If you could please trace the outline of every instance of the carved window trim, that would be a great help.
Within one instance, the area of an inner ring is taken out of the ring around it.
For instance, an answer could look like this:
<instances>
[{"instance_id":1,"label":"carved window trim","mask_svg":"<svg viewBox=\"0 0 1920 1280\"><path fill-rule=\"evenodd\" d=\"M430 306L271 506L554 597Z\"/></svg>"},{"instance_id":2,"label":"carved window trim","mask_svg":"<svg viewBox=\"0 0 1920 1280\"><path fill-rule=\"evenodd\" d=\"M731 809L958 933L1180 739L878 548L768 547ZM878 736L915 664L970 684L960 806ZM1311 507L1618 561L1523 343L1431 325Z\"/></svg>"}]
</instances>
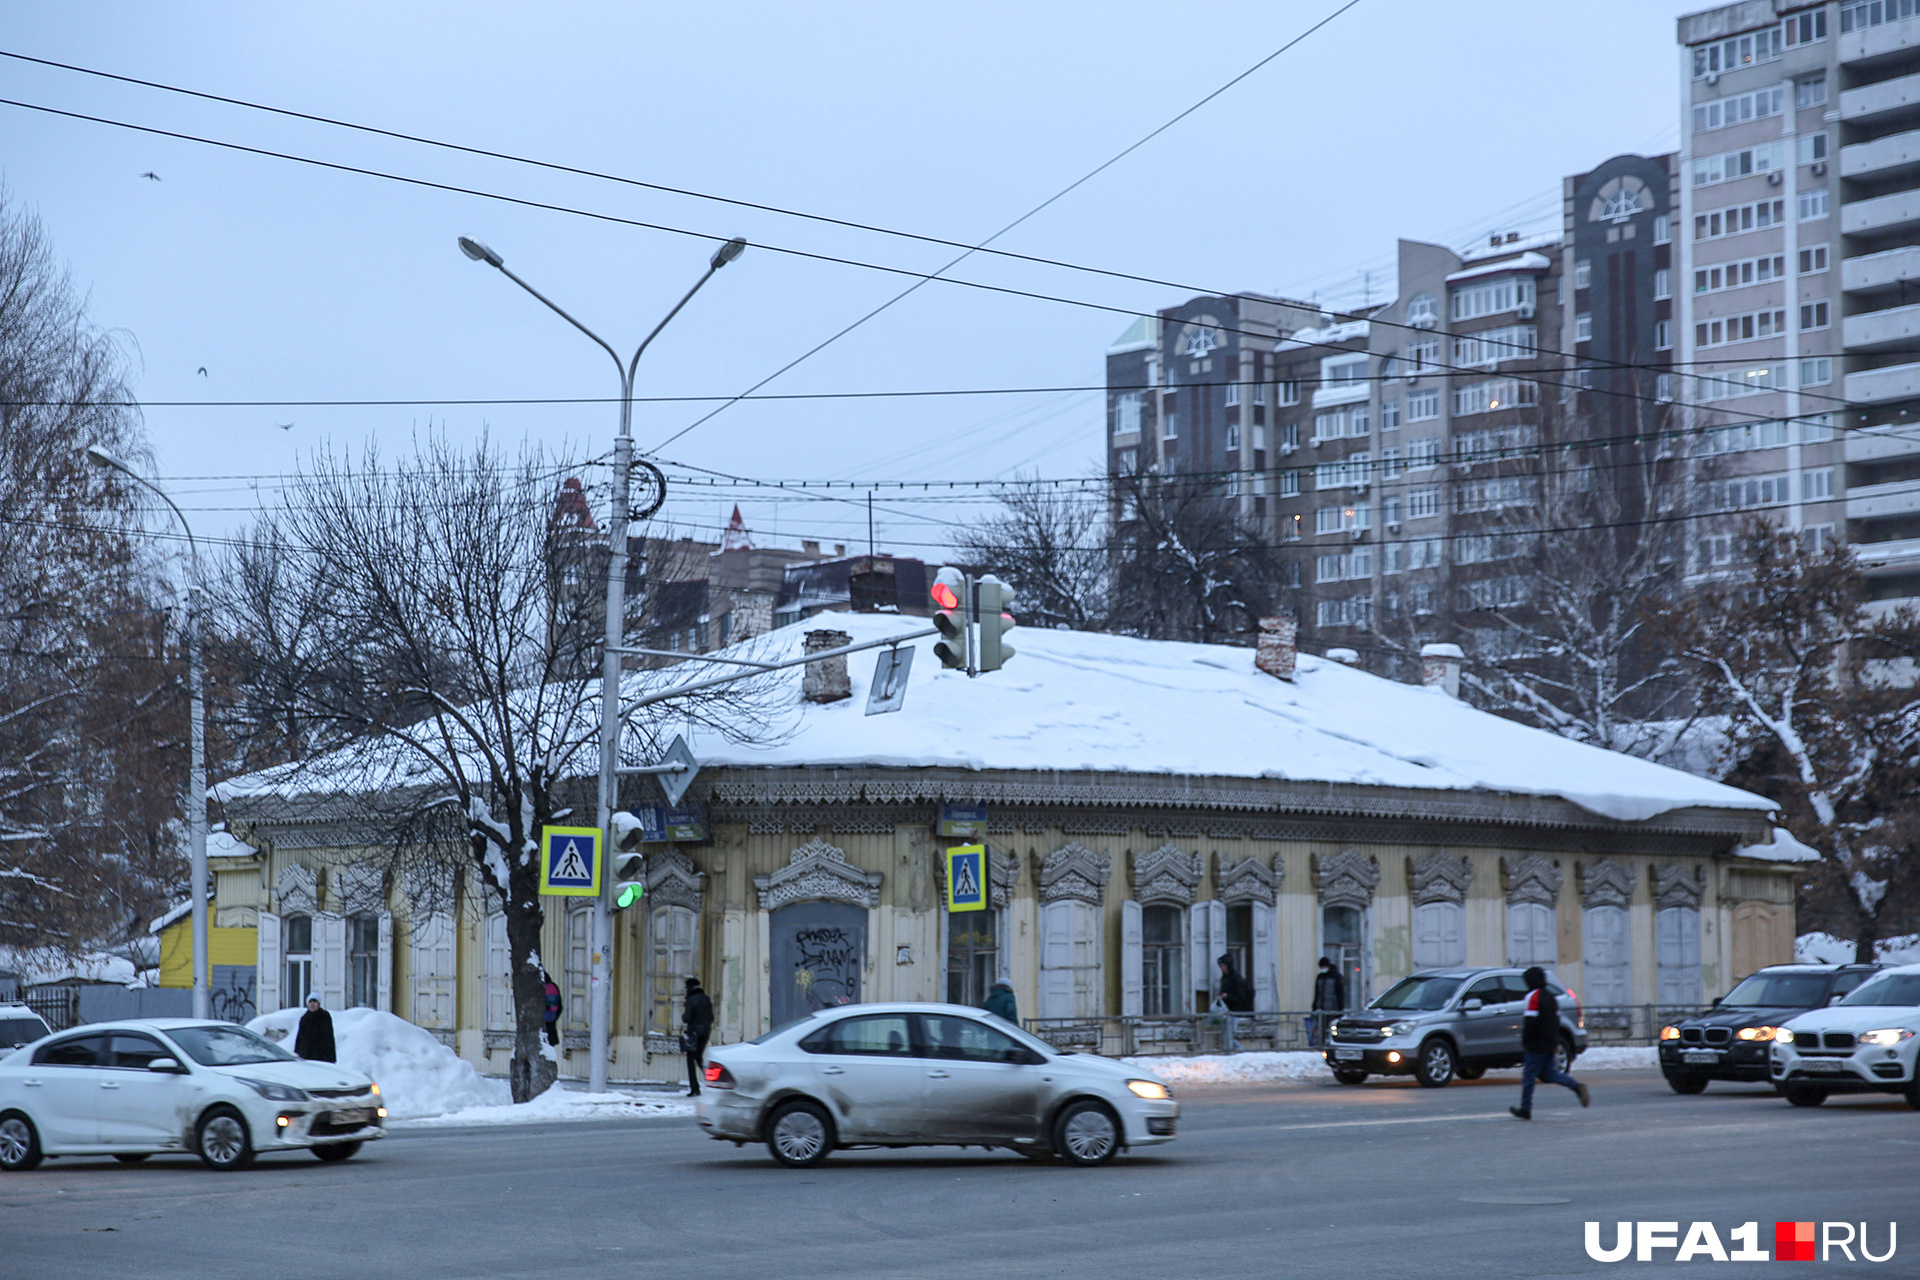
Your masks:
<instances>
[{"instance_id":1,"label":"carved window trim","mask_svg":"<svg viewBox=\"0 0 1920 1280\"><path fill-rule=\"evenodd\" d=\"M690 856L676 849L668 849L647 857L645 871L646 903L649 907L662 906L678 906L690 909L697 914L702 911L704 899L704 874L697 871Z\"/></svg>"},{"instance_id":2,"label":"carved window trim","mask_svg":"<svg viewBox=\"0 0 1920 1280\"><path fill-rule=\"evenodd\" d=\"M1279 887L1284 877L1285 867L1283 855L1274 854L1271 867L1260 857L1252 856L1236 859L1232 855L1216 853L1215 891L1217 899L1231 906L1257 902L1269 906L1275 905Z\"/></svg>"},{"instance_id":3,"label":"carved window trim","mask_svg":"<svg viewBox=\"0 0 1920 1280\"><path fill-rule=\"evenodd\" d=\"M1095 852L1073 840L1042 858L1037 874L1040 903L1045 904L1068 900L1077 900L1099 907L1104 905L1104 893L1111 874L1111 856L1105 852Z\"/></svg>"},{"instance_id":4,"label":"carved window trim","mask_svg":"<svg viewBox=\"0 0 1920 1280\"><path fill-rule=\"evenodd\" d=\"M1149 851L1129 851L1132 898L1143 905L1164 905L1191 906L1195 899L1200 881L1204 873L1204 860L1198 852L1190 853L1169 842Z\"/></svg>"},{"instance_id":5,"label":"carved window trim","mask_svg":"<svg viewBox=\"0 0 1920 1280\"><path fill-rule=\"evenodd\" d=\"M843 850L816 837L791 852L788 865L768 875L753 877L762 910L771 911L794 902L818 900L848 902L871 909L877 906L884 873L863 871L847 861Z\"/></svg>"},{"instance_id":6,"label":"carved window trim","mask_svg":"<svg viewBox=\"0 0 1920 1280\"><path fill-rule=\"evenodd\" d=\"M1371 907L1382 875L1376 856L1360 853L1351 845L1332 855L1312 854L1313 871L1318 899L1322 906L1346 906L1364 910Z\"/></svg>"},{"instance_id":7,"label":"carved window trim","mask_svg":"<svg viewBox=\"0 0 1920 1280\"><path fill-rule=\"evenodd\" d=\"M1652 870L1656 910L1674 907L1700 908L1706 887L1704 869L1700 863L1665 862L1655 865Z\"/></svg>"},{"instance_id":8,"label":"carved window trim","mask_svg":"<svg viewBox=\"0 0 1920 1280\"><path fill-rule=\"evenodd\" d=\"M297 862L290 862L285 865L276 881L274 894L276 913L282 916L295 915L319 915L319 888L317 872Z\"/></svg>"},{"instance_id":9,"label":"carved window trim","mask_svg":"<svg viewBox=\"0 0 1920 1280\"><path fill-rule=\"evenodd\" d=\"M1507 889L1506 900L1509 905L1528 903L1550 907L1556 907L1558 894L1564 882L1564 872L1557 863L1538 854L1530 854L1516 860L1502 859L1501 866Z\"/></svg>"},{"instance_id":10,"label":"carved window trim","mask_svg":"<svg viewBox=\"0 0 1920 1280\"><path fill-rule=\"evenodd\" d=\"M1628 907L1637 881L1637 872L1617 859L1610 857L1590 864L1582 864L1580 880L1582 909L1604 906Z\"/></svg>"},{"instance_id":11,"label":"carved window trim","mask_svg":"<svg viewBox=\"0 0 1920 1280\"><path fill-rule=\"evenodd\" d=\"M1408 857L1408 874L1411 901L1414 907L1442 903L1462 906L1473 878L1473 866L1470 858L1465 855L1455 857L1442 848L1433 850L1418 859Z\"/></svg>"}]
</instances>

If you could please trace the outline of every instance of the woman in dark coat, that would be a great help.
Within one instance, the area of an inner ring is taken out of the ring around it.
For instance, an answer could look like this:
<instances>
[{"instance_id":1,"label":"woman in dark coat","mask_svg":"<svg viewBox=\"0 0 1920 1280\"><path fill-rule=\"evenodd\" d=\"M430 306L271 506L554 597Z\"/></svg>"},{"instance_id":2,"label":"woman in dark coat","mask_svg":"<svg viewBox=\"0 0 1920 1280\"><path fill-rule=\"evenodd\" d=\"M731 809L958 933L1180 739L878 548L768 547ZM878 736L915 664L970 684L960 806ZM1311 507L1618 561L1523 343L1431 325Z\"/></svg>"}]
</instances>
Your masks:
<instances>
[{"instance_id":1,"label":"woman in dark coat","mask_svg":"<svg viewBox=\"0 0 1920 1280\"><path fill-rule=\"evenodd\" d=\"M322 1006L317 995L310 995L307 1002L307 1011L300 1019L293 1052L300 1058L318 1061L335 1062L337 1053L331 1016Z\"/></svg>"}]
</instances>

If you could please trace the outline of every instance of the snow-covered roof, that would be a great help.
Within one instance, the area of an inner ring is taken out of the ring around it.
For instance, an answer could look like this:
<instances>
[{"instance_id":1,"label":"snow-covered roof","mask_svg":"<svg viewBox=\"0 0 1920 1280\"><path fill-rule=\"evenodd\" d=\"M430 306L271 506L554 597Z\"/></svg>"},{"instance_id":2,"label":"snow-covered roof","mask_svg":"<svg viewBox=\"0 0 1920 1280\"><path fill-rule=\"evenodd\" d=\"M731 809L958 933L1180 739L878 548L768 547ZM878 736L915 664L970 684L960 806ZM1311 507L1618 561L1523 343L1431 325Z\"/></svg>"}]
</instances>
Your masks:
<instances>
[{"instance_id":1,"label":"snow-covered roof","mask_svg":"<svg viewBox=\"0 0 1920 1280\"><path fill-rule=\"evenodd\" d=\"M704 766L861 766L1053 771L1078 770L1252 778L1559 797L1608 818L1632 822L1696 805L1765 813L1775 806L1763 797L1492 716L1432 688L1402 684L1303 653L1293 683L1256 671L1252 649L1068 631L1015 630L1010 637L1018 653L1004 669L974 679L942 669L930 650L916 654L902 711L869 717L863 713L874 660L864 653L849 658L853 697L827 705L801 702L798 669L784 674L795 695L780 737L761 743L726 742L711 732L690 732L689 741ZM838 613L831 621L858 642L913 630L911 620ZM754 643L754 656L796 657L814 621L777 629ZM705 673L690 663L689 680Z\"/></svg>"},{"instance_id":2,"label":"snow-covered roof","mask_svg":"<svg viewBox=\"0 0 1920 1280\"><path fill-rule=\"evenodd\" d=\"M1473 263L1492 258L1502 257L1526 250L1558 248L1563 240L1559 231L1550 231L1521 237L1513 241L1504 241L1497 246L1480 241L1460 251L1459 256L1463 263Z\"/></svg>"},{"instance_id":3,"label":"snow-covered roof","mask_svg":"<svg viewBox=\"0 0 1920 1280\"><path fill-rule=\"evenodd\" d=\"M1370 331L1370 321L1358 320L1321 327L1297 330L1275 345L1276 353L1301 349L1307 347L1338 343L1368 338Z\"/></svg>"},{"instance_id":4,"label":"snow-covered roof","mask_svg":"<svg viewBox=\"0 0 1920 1280\"><path fill-rule=\"evenodd\" d=\"M131 984L138 980L138 972L132 961L123 957L102 952L87 953L77 956L64 956L49 950L16 951L11 949L0 949L0 969L17 973L22 986L34 986L69 981L89 983Z\"/></svg>"},{"instance_id":5,"label":"snow-covered roof","mask_svg":"<svg viewBox=\"0 0 1920 1280\"><path fill-rule=\"evenodd\" d=\"M1450 284L1481 277L1517 271L1545 271L1551 268L1551 261L1542 254L1535 252L1525 252L1463 269L1445 276L1446 282Z\"/></svg>"},{"instance_id":6,"label":"snow-covered roof","mask_svg":"<svg viewBox=\"0 0 1920 1280\"><path fill-rule=\"evenodd\" d=\"M1819 851L1799 841L1784 828L1774 827L1770 843L1737 846L1734 851L1735 856L1779 862L1816 862L1822 860Z\"/></svg>"}]
</instances>

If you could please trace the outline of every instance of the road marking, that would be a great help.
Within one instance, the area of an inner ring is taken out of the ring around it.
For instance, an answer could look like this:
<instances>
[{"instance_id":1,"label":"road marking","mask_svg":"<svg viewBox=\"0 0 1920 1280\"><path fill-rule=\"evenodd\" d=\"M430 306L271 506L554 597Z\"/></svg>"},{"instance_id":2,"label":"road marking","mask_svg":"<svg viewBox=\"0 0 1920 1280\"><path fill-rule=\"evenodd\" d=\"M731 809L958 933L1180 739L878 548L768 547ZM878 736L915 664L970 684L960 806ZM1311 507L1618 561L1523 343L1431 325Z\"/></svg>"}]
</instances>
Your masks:
<instances>
[{"instance_id":1,"label":"road marking","mask_svg":"<svg viewBox=\"0 0 1920 1280\"><path fill-rule=\"evenodd\" d=\"M1496 1194L1482 1194L1457 1197L1461 1202L1494 1205L1525 1206L1542 1206L1568 1204L1572 1201L1565 1197L1536 1195Z\"/></svg>"},{"instance_id":2,"label":"road marking","mask_svg":"<svg viewBox=\"0 0 1920 1280\"><path fill-rule=\"evenodd\" d=\"M1513 1121L1511 1115L1483 1114L1429 1116L1325 1122L1264 1126L1268 1130L1290 1131L1313 1130L1352 1127L1371 1127L1399 1125L1498 1120Z\"/></svg>"}]
</instances>

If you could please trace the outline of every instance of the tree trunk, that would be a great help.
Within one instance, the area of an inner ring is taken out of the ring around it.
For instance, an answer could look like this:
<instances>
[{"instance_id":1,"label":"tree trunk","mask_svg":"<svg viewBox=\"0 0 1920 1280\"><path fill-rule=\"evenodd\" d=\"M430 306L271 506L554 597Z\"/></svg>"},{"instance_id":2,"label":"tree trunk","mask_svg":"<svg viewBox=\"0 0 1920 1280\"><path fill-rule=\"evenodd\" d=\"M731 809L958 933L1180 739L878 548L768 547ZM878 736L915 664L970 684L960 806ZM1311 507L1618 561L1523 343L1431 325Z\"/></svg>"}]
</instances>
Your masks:
<instances>
[{"instance_id":1,"label":"tree trunk","mask_svg":"<svg viewBox=\"0 0 1920 1280\"><path fill-rule=\"evenodd\" d=\"M1874 963L1877 959L1875 953L1880 932L1880 923L1877 915L1862 910L1858 913L1855 931L1855 963Z\"/></svg>"},{"instance_id":2,"label":"tree trunk","mask_svg":"<svg viewBox=\"0 0 1920 1280\"><path fill-rule=\"evenodd\" d=\"M544 916L532 868L515 868L513 889L505 912L514 1009L514 1048L508 1074L514 1103L525 1103L552 1086L558 1074L558 1051L549 1056L544 1039L544 989L540 934Z\"/></svg>"}]
</instances>

